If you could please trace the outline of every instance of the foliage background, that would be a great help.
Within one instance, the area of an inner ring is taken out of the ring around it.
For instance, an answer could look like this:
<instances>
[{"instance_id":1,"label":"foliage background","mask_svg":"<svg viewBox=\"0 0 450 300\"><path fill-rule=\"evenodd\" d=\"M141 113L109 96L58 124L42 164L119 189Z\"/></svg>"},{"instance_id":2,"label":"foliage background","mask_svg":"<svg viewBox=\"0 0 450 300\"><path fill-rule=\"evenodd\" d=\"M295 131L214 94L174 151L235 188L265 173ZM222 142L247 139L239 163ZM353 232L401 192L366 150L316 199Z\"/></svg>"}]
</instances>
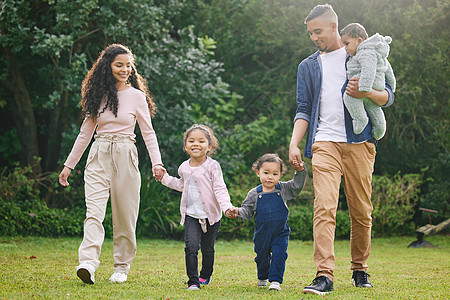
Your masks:
<instances>
[{"instance_id":1,"label":"foliage background","mask_svg":"<svg viewBox=\"0 0 450 300\"><path fill-rule=\"evenodd\" d=\"M295 107L296 70L300 61L316 51L308 36L303 22L310 9L320 2L309 0L213 0L209 1L157 0L130 1L114 0L39 1L5 0L0 15L0 121L0 160L2 189L0 195L0 233L7 235L81 235L84 215L83 171L85 158L81 160L69 179L72 187L64 189L57 185L57 176L78 134L81 121L79 102L81 81L100 51L109 44L117 42L126 44L133 50L139 71L146 79L160 111L153 120L164 162L170 174L176 175L178 165L188 157L182 150L182 133L194 122L206 123L213 128L220 140L220 149L215 158L221 163L233 203L239 206L249 189L257 184L257 177L250 171L252 162L265 152L278 152L286 162ZM395 104L384 110L388 124L387 134L379 144L374 179L374 235L410 235L415 228L429 221L417 208L424 207L437 210L432 216L433 224L450 217L450 190L448 178L450 174L448 82L449 77L448 28L449 2L439 0L406 0L392 1L330 1L340 18L340 28L351 22L360 22L370 34L392 35L390 59L398 81ZM142 176L141 207L138 229L138 236L182 238L183 230L179 225L179 194L163 187L149 177L149 159L137 129ZM290 225L295 239L311 239L313 194L310 161L306 160L310 177L304 191L290 205ZM225 238L252 238L252 225L245 222L224 219L221 234ZM345 196L341 192L336 233L339 238L348 238L349 224ZM112 234L111 217L108 213L104 222L107 234ZM293 174L291 169L285 180Z\"/></svg>"}]
</instances>

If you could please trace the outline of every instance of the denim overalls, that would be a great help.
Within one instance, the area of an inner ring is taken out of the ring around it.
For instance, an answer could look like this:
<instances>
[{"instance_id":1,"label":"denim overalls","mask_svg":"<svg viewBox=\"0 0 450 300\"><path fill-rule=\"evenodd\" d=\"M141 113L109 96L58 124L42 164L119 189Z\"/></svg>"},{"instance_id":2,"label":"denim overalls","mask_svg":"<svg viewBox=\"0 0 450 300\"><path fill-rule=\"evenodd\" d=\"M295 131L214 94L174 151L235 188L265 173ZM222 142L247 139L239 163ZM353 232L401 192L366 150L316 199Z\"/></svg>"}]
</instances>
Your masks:
<instances>
[{"instance_id":1,"label":"denim overalls","mask_svg":"<svg viewBox=\"0 0 450 300\"><path fill-rule=\"evenodd\" d=\"M255 218L254 248L257 255L255 261L257 265L258 277L259 280L269 279L270 282L275 281L282 283L285 269L285 263L288 255L287 250L290 231L287 221L289 212L281 196L281 187L279 183L275 187L274 191L267 193L262 193L262 185L257 186L257 204Z\"/></svg>"}]
</instances>

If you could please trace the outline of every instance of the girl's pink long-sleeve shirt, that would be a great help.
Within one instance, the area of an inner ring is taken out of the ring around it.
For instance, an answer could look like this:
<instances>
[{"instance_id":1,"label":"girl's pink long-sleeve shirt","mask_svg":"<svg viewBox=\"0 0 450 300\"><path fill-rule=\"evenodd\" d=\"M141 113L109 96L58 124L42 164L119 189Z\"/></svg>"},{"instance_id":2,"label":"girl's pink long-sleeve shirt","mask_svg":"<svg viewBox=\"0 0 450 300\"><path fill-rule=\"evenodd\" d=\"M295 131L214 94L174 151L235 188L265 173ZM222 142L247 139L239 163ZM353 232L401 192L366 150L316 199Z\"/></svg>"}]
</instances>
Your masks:
<instances>
[{"instance_id":1,"label":"girl's pink long-sleeve shirt","mask_svg":"<svg viewBox=\"0 0 450 300\"><path fill-rule=\"evenodd\" d=\"M172 189L182 192L180 207L181 217L181 225L184 224L186 214L188 193L189 187L189 182L192 177L198 189L203 206L208 217L209 224L212 225L220 220L223 212L233 207L230 201L230 197L225 183L223 179L222 171L219 163L212 158L208 157L206 161L201 166L193 168L189 166L190 159L182 163L179 168L178 171L180 178L173 177L166 173L164 175L161 182L164 185Z\"/></svg>"},{"instance_id":2,"label":"girl's pink long-sleeve shirt","mask_svg":"<svg viewBox=\"0 0 450 300\"><path fill-rule=\"evenodd\" d=\"M64 165L72 169L76 166L90 142L95 131L99 134L107 133L112 134L123 134L135 138L134 129L137 120L145 143L151 159L152 165L162 164L157 138L152 126L151 119L145 94L141 91L132 87L117 92L118 102L119 100L117 118L109 108L99 115L95 122L91 118L86 118L81 126L80 132L68 157ZM103 108L104 104L100 106Z\"/></svg>"}]
</instances>

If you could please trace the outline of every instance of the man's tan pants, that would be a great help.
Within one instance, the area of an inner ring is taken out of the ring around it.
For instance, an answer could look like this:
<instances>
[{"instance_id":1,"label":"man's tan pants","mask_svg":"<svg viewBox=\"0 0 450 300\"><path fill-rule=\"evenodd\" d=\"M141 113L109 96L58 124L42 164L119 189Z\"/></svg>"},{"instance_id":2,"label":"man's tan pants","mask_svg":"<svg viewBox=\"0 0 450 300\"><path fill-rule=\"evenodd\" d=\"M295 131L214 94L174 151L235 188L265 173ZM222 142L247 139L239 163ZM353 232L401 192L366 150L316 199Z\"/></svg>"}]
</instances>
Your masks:
<instances>
[{"instance_id":1,"label":"man's tan pants","mask_svg":"<svg viewBox=\"0 0 450 300\"><path fill-rule=\"evenodd\" d=\"M135 231L139 208L141 179L138 167L138 154L133 140L130 136L115 134L103 134L96 136L89 153L84 176L85 184L85 194L87 211L84 226L84 237L79 249L79 262L92 264L97 269L100 263L99 259L104 238L104 229L102 223L105 216L108 198L111 197L111 204L113 223L114 257L114 272L127 274L136 252L136 244Z\"/></svg>"},{"instance_id":2,"label":"man's tan pants","mask_svg":"<svg viewBox=\"0 0 450 300\"><path fill-rule=\"evenodd\" d=\"M317 276L327 276L334 282L333 272L335 268L334 244L336 220L336 212L338 205L339 189L342 176L351 220L351 270L367 270L366 262L370 252L372 219L371 215L373 208L371 202L371 184L376 152L374 144L367 142L356 144L329 142L315 142L312 147L313 153L312 163L313 171L313 183L315 192L313 230L314 240L314 258L317 268Z\"/></svg>"}]
</instances>

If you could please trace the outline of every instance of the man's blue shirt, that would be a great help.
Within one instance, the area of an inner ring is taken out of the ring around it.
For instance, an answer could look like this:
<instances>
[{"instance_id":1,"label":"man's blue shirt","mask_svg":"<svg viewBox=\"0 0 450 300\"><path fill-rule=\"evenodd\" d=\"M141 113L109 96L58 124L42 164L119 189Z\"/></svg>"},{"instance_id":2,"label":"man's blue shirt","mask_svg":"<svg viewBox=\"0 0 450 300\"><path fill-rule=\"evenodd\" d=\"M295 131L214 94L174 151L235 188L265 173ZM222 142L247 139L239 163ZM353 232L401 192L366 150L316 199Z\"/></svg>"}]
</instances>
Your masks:
<instances>
[{"instance_id":1,"label":"man's blue shirt","mask_svg":"<svg viewBox=\"0 0 450 300\"><path fill-rule=\"evenodd\" d=\"M297 83L297 110L294 122L298 119L303 119L309 122L308 132L304 154L305 157L312 158L312 145L314 142L318 124L319 114L319 104L321 95L322 73L322 69L321 60L319 55L318 51L302 61L298 66ZM373 139L371 132L372 128L370 122L360 134L355 134L353 131L352 119L344 104L344 112L345 126L347 138L347 143L359 143ZM386 80L386 89L390 95L387 103L382 107L387 107L392 105L394 101L394 95L388 82ZM342 93L344 93L348 78L342 88Z\"/></svg>"}]
</instances>

